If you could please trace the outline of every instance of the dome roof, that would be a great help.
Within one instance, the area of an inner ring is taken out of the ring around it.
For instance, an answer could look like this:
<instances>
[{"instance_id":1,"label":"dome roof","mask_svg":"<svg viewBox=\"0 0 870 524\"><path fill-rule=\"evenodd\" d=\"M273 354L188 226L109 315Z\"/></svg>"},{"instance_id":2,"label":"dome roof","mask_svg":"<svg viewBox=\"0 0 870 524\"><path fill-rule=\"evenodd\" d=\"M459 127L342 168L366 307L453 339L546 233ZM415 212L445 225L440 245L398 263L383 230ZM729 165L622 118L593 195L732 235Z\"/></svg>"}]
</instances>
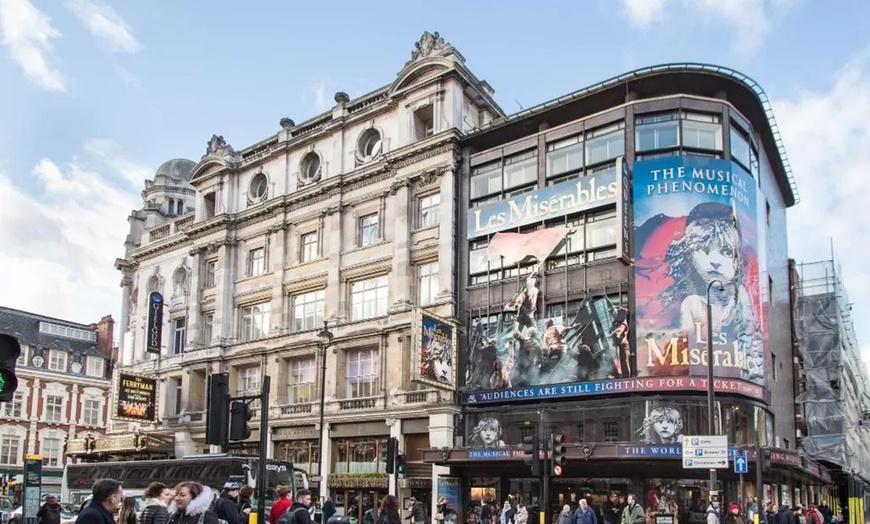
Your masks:
<instances>
[{"instance_id":1,"label":"dome roof","mask_svg":"<svg viewBox=\"0 0 870 524\"><path fill-rule=\"evenodd\" d=\"M155 174L155 180L161 177L167 177L175 181L186 182L187 176L194 167L195 167L196 163L190 160L181 158L176 158L163 163L157 170Z\"/></svg>"}]
</instances>

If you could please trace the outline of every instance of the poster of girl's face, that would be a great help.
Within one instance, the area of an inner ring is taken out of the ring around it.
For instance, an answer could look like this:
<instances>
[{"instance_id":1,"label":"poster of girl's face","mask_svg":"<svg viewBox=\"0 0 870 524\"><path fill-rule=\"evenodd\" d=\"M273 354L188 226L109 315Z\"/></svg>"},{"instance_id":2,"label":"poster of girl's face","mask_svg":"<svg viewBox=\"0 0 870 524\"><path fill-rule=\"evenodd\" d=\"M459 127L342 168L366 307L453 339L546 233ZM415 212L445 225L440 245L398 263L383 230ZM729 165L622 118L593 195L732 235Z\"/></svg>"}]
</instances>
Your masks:
<instances>
[{"instance_id":1,"label":"poster of girl's face","mask_svg":"<svg viewBox=\"0 0 870 524\"><path fill-rule=\"evenodd\" d=\"M472 428L469 437L469 445L473 448L496 448L505 447L505 443L502 439L502 429L500 421L492 415L487 414L480 416L477 423Z\"/></svg>"},{"instance_id":2,"label":"poster of girl's face","mask_svg":"<svg viewBox=\"0 0 870 524\"><path fill-rule=\"evenodd\" d=\"M708 289L711 309L715 374L721 377L735 377L759 384L764 384L765 344L759 277L756 181L738 165L730 161L700 157L685 156L638 162L634 166L635 265L638 376L704 375L706 370Z\"/></svg>"},{"instance_id":3,"label":"poster of girl's face","mask_svg":"<svg viewBox=\"0 0 870 524\"><path fill-rule=\"evenodd\" d=\"M643 421L639 430L640 442L648 444L678 444L682 442L683 428L683 418L680 409L674 404L656 406L651 409Z\"/></svg>"}]
</instances>

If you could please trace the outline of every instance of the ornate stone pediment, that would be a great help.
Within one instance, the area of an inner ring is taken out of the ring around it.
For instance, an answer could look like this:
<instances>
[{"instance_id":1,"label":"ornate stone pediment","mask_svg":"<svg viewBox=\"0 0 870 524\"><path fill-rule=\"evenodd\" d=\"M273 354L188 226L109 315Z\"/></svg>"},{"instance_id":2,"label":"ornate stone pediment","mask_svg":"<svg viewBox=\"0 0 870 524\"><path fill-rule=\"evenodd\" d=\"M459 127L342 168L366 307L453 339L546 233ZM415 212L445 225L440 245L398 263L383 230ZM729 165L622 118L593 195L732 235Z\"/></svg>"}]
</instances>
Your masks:
<instances>
[{"instance_id":1,"label":"ornate stone pediment","mask_svg":"<svg viewBox=\"0 0 870 524\"><path fill-rule=\"evenodd\" d=\"M453 51L453 47L444 40L437 31L433 33L425 31L418 42L415 43L415 48L411 54L411 59L406 65L430 56L441 56Z\"/></svg>"}]
</instances>

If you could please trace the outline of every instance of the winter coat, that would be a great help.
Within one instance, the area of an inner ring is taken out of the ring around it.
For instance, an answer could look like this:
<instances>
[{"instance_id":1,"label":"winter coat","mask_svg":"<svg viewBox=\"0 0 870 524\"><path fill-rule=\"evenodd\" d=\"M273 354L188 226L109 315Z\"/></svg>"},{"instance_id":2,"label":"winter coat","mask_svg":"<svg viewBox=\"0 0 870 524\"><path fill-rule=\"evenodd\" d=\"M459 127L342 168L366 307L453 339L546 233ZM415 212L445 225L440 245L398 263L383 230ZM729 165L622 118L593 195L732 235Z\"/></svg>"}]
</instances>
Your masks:
<instances>
[{"instance_id":1,"label":"winter coat","mask_svg":"<svg viewBox=\"0 0 870 524\"><path fill-rule=\"evenodd\" d=\"M587 506L586 510L584 511L579 508L575 511L574 518L574 524L598 524L597 516L592 508Z\"/></svg>"},{"instance_id":2,"label":"winter coat","mask_svg":"<svg viewBox=\"0 0 870 524\"><path fill-rule=\"evenodd\" d=\"M570 513L566 513L563 511L564 512L560 512L557 520L557 524L573 524L573 515Z\"/></svg>"},{"instance_id":3,"label":"winter coat","mask_svg":"<svg viewBox=\"0 0 870 524\"><path fill-rule=\"evenodd\" d=\"M284 513L288 509L292 506L291 500L285 496L274 502L271 507L270 512L268 516L268 520L270 524L277 524L279 519Z\"/></svg>"},{"instance_id":4,"label":"winter coat","mask_svg":"<svg viewBox=\"0 0 870 524\"><path fill-rule=\"evenodd\" d=\"M312 520L310 510L310 508L298 502L293 502L290 508L286 511L284 515L291 514L287 518L283 519L285 522L289 521L289 524L311 524ZM279 524L282 519L279 518Z\"/></svg>"},{"instance_id":5,"label":"winter coat","mask_svg":"<svg viewBox=\"0 0 870 524\"><path fill-rule=\"evenodd\" d=\"M425 514L422 502L418 501L412 506L409 517L410 521L415 523L418 522L425 522Z\"/></svg>"},{"instance_id":6,"label":"winter coat","mask_svg":"<svg viewBox=\"0 0 870 524\"><path fill-rule=\"evenodd\" d=\"M715 507L709 506L706 515L706 520L707 524L720 524L721 520L720 519L720 515L719 511L714 508Z\"/></svg>"},{"instance_id":7,"label":"winter coat","mask_svg":"<svg viewBox=\"0 0 870 524\"><path fill-rule=\"evenodd\" d=\"M75 524L115 524L114 516L106 510L102 503L92 499L88 505L79 513ZM208 524L217 524L216 522Z\"/></svg>"},{"instance_id":8,"label":"winter coat","mask_svg":"<svg viewBox=\"0 0 870 524\"><path fill-rule=\"evenodd\" d=\"M53 504L46 502L38 511L36 515L39 524L60 524L61 519L60 510L60 505L56 502Z\"/></svg>"},{"instance_id":9,"label":"winter coat","mask_svg":"<svg viewBox=\"0 0 870 524\"><path fill-rule=\"evenodd\" d=\"M222 492L214 505L213 511L219 519L226 520L228 524L243 524L242 514L240 513L237 501L226 492Z\"/></svg>"},{"instance_id":10,"label":"winter coat","mask_svg":"<svg viewBox=\"0 0 870 524\"><path fill-rule=\"evenodd\" d=\"M529 516L527 508L523 506L518 508L514 517L514 524L527 524L528 522Z\"/></svg>"},{"instance_id":11,"label":"winter coat","mask_svg":"<svg viewBox=\"0 0 870 524\"><path fill-rule=\"evenodd\" d=\"M646 519L644 509L637 503L632 506L627 505L623 508L622 517L622 524L645 524Z\"/></svg>"},{"instance_id":12,"label":"winter coat","mask_svg":"<svg viewBox=\"0 0 870 524\"><path fill-rule=\"evenodd\" d=\"M168 524L219 524L217 515L210 509L214 499L214 493L209 487L204 486L201 494L189 502L186 508L182 510L178 509L174 500L170 504L168 508L169 517Z\"/></svg>"},{"instance_id":13,"label":"winter coat","mask_svg":"<svg viewBox=\"0 0 870 524\"><path fill-rule=\"evenodd\" d=\"M139 524L167 524L169 517L168 511L163 503L157 499L150 498L144 500L144 507L139 517Z\"/></svg>"},{"instance_id":14,"label":"winter coat","mask_svg":"<svg viewBox=\"0 0 870 524\"><path fill-rule=\"evenodd\" d=\"M797 520L789 507L785 505L782 505L779 510L776 514L774 518L775 524L796 524Z\"/></svg>"}]
</instances>

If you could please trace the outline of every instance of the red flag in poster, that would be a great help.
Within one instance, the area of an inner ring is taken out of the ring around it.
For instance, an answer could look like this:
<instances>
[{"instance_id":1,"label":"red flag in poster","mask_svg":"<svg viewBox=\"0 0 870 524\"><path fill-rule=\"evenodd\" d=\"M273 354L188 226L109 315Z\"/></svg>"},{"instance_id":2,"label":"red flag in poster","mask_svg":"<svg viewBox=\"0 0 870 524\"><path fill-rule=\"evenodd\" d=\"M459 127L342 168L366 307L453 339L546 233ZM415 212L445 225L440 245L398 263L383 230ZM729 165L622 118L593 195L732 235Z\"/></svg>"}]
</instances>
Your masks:
<instances>
[{"instance_id":1,"label":"red flag in poster","mask_svg":"<svg viewBox=\"0 0 870 524\"><path fill-rule=\"evenodd\" d=\"M495 234L488 245L487 257L490 262L497 262L501 256L503 265L513 265L532 258L542 263L564 240L571 229L566 227L553 227L529 233L516 233L500 232Z\"/></svg>"}]
</instances>

